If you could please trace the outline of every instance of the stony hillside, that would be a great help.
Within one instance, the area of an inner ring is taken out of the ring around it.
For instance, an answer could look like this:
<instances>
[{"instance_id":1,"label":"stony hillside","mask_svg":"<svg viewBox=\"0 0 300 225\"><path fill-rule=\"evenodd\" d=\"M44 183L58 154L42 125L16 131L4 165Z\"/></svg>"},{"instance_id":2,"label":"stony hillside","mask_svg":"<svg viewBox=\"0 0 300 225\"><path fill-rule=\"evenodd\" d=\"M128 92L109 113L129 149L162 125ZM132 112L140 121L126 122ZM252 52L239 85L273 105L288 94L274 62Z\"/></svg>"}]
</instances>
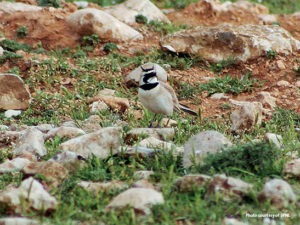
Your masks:
<instances>
[{"instance_id":1,"label":"stony hillside","mask_svg":"<svg viewBox=\"0 0 300 225\"><path fill-rule=\"evenodd\" d=\"M300 192L300 12L274 14L264 5L247 1L221 2L214 0L201 0L179 8L163 8L162 2L151 2L147 0L132 0L106 7L94 3L50 1L21 0L16 2L0 2L0 187L0 224L227 224L299 224ZM180 102L198 113L197 117L177 112L168 117L161 115L157 116L145 109L138 99L138 84L142 72L141 65L151 62L162 81L167 81L174 89Z\"/></svg>"}]
</instances>

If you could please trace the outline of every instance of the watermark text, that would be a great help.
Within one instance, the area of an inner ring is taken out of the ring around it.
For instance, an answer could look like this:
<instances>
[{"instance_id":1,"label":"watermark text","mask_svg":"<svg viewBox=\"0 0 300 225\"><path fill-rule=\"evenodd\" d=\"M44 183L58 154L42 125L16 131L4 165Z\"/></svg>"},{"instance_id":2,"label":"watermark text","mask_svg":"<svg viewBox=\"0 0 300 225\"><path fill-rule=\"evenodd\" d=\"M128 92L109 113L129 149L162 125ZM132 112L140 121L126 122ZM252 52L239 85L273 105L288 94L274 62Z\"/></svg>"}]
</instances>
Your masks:
<instances>
[{"instance_id":1,"label":"watermark text","mask_svg":"<svg viewBox=\"0 0 300 225\"><path fill-rule=\"evenodd\" d=\"M251 218L287 218L291 217L289 213L259 213L261 214L253 213L246 213L246 217Z\"/></svg>"}]
</instances>

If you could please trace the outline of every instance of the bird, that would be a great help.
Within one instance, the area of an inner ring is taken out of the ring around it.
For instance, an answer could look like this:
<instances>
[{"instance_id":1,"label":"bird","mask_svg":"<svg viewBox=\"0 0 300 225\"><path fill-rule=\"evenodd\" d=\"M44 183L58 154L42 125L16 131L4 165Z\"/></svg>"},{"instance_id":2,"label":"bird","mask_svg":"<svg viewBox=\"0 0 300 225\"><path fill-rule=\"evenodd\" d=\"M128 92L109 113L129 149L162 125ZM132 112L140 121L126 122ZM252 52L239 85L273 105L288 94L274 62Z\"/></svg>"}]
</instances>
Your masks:
<instances>
[{"instance_id":1,"label":"bird","mask_svg":"<svg viewBox=\"0 0 300 225\"><path fill-rule=\"evenodd\" d=\"M174 111L183 111L190 114L194 116L199 116L196 112L192 110L188 107L180 103L179 102L175 92L173 88L169 84L158 79L157 73L153 65L154 64L145 64L141 66L142 72L141 77L139 83L138 96L139 100L145 108L152 112L156 115L157 114L161 114L169 116L173 114Z\"/></svg>"}]
</instances>

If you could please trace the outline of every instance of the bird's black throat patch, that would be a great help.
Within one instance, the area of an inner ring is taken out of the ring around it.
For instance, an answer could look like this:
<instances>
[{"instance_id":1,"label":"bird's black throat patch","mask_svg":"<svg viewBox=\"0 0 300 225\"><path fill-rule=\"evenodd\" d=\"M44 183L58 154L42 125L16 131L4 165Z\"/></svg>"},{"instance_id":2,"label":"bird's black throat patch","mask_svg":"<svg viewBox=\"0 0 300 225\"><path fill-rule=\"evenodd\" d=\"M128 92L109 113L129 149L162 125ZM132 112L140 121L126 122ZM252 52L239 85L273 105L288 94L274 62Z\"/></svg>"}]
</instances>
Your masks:
<instances>
[{"instance_id":1,"label":"bird's black throat patch","mask_svg":"<svg viewBox=\"0 0 300 225\"><path fill-rule=\"evenodd\" d=\"M144 90L150 90L156 87L159 83L157 82L155 83L146 83L140 86L139 88L143 89Z\"/></svg>"}]
</instances>

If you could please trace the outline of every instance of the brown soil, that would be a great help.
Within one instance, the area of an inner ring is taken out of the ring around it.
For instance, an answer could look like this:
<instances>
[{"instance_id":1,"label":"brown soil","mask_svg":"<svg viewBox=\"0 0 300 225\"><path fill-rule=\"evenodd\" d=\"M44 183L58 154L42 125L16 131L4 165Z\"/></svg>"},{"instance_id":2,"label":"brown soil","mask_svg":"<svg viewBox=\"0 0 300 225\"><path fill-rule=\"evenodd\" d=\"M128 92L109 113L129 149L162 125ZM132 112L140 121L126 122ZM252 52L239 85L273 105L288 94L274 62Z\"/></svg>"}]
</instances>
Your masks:
<instances>
[{"instance_id":1,"label":"brown soil","mask_svg":"<svg viewBox=\"0 0 300 225\"><path fill-rule=\"evenodd\" d=\"M290 55L279 55L274 59L270 59L263 57L244 63L240 63L231 68L222 71L221 76L227 74L240 77L246 73L246 71L251 71L253 77L263 82L263 86L252 93L247 93L236 96L228 95L230 98L238 100L256 100L258 91L268 91L273 96L277 98L277 106L294 110L300 114L300 96L299 87L294 86L299 79L293 69L300 66L300 52L295 52ZM12 15L2 15L2 23L0 30L4 33L5 37L29 44L35 46L40 43L46 49L50 49L70 47L72 48L80 44L80 37L68 27L64 18L77 8L72 4L66 4L63 9L55 10L51 10L46 8L40 12L32 14L19 12ZM241 10L236 12L216 13L205 4L195 3L181 10L168 14L169 19L176 24L187 24L193 26L200 25L213 26L221 23L246 24L248 23L257 24L263 23L256 17L258 12L265 12L265 8L254 8L250 10ZM121 49L121 53L126 54L130 57L138 52L150 52L152 48L160 48L159 43L160 36L156 33L151 32L140 25L135 25L145 36L143 41L127 43L120 43ZM197 111L199 107L199 102L201 102L201 106L204 117L218 117L224 114L228 115L229 111L221 108L222 104L229 100L214 100L203 93L195 98L200 101L190 100L182 101ZM207 78L217 76L208 69L204 69L200 67L194 67L187 70L171 70L170 75L176 80L191 83L199 82L203 83L207 81ZM281 26L286 29L296 38L300 40L300 15L279 15L278 20ZM0 67L0 71L5 71L16 64L19 66L22 72L26 71L31 66L26 64L26 60L15 63L9 62ZM22 39L16 37L16 30L21 26L26 26L30 35ZM283 86L276 85L281 80L288 81L291 85ZM93 56L100 56L104 53L96 47ZM122 71L123 75L127 74L131 68L127 68ZM206 13L202 13L203 6Z\"/></svg>"}]
</instances>

